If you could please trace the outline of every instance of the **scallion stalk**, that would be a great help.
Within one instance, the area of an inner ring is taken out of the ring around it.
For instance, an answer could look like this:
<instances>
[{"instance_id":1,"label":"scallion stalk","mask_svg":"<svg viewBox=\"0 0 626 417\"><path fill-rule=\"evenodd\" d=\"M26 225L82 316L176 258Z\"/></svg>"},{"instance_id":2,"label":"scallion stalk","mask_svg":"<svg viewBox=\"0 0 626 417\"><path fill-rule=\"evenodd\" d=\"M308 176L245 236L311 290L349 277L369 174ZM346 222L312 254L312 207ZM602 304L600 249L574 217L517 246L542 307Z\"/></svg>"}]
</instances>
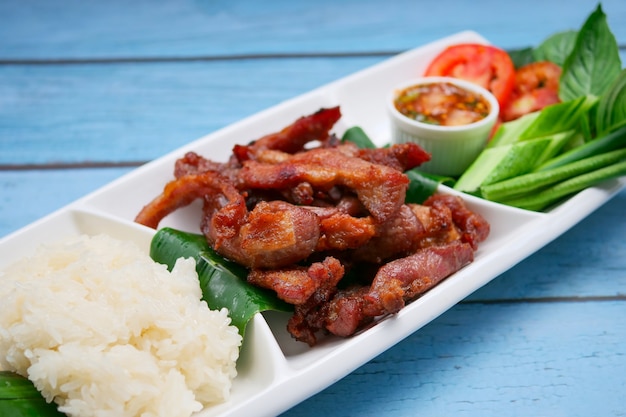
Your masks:
<instances>
[{"instance_id":1,"label":"scallion stalk","mask_svg":"<svg viewBox=\"0 0 626 417\"><path fill-rule=\"evenodd\" d=\"M503 201L514 198L520 198L525 195L530 195L559 182L617 163L626 159L626 149L621 149L590 157L548 170L531 173L492 184L481 187L481 195L485 198L492 201Z\"/></svg>"},{"instance_id":2,"label":"scallion stalk","mask_svg":"<svg viewBox=\"0 0 626 417\"><path fill-rule=\"evenodd\" d=\"M626 147L626 125L605 136L600 137L572 149L556 157L549 160L535 169L534 171L544 171L568 164L572 162L603 153Z\"/></svg>"},{"instance_id":3,"label":"scallion stalk","mask_svg":"<svg viewBox=\"0 0 626 417\"><path fill-rule=\"evenodd\" d=\"M527 197L503 201L504 204L524 209L536 211L540 211L556 203L563 198L569 196L586 188L597 185L602 182L622 176L626 174L626 160L621 162L580 175L552 186L540 192Z\"/></svg>"}]
</instances>

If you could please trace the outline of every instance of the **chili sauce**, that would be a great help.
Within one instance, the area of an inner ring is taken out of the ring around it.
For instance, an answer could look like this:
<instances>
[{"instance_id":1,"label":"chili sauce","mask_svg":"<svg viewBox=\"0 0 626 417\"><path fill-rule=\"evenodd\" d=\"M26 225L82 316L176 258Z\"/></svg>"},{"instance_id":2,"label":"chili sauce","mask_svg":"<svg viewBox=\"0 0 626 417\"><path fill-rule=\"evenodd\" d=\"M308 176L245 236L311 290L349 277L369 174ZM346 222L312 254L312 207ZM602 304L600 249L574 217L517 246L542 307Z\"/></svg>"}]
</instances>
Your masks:
<instances>
[{"instance_id":1,"label":"chili sauce","mask_svg":"<svg viewBox=\"0 0 626 417\"><path fill-rule=\"evenodd\" d=\"M402 90L395 100L394 104L398 111L409 118L424 123L445 126L453 126L464 125L476 122L484 118L489 114L490 108L489 103L480 95L467 90L448 82L438 82L412 86Z\"/></svg>"}]
</instances>

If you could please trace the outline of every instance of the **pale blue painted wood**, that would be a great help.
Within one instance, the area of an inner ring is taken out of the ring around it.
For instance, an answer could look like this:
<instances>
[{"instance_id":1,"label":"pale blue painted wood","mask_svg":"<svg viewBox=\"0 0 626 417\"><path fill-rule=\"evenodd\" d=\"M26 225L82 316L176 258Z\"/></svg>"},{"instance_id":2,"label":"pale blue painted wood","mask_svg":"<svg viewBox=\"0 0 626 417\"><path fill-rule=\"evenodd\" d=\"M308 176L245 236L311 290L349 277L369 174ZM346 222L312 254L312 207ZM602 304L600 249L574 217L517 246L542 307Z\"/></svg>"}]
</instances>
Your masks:
<instances>
[{"instance_id":1,"label":"pale blue painted wood","mask_svg":"<svg viewBox=\"0 0 626 417\"><path fill-rule=\"evenodd\" d=\"M467 2L444 0L437 2L393 1L387 2L322 0L313 4L288 1L224 1L220 0L111 2L34 0L27 2L0 1L0 62L14 59L129 58L129 62L97 65L0 65L0 164L87 162L117 162L150 159L262 109L384 59L380 56L346 58L342 57L161 63L135 63L134 58L159 57L188 57L270 53L394 52L411 48L461 30L474 29L505 49L533 45L555 31L578 27L597 3L592 1ZM474 416L617 416L625 414L626 329L624 324L626 276L623 211L626 201L626 190L567 233L498 278L429 325L316 396L284 414L288 416L434 416L451 415ZM128 171L126 167L105 169L0 171L0 237L54 210ZM620 0L602 2L619 42L626 45L626 3ZM250 86L261 86L252 95Z\"/></svg>"},{"instance_id":2,"label":"pale blue painted wood","mask_svg":"<svg viewBox=\"0 0 626 417\"><path fill-rule=\"evenodd\" d=\"M145 161L154 159L193 140L269 107L382 61L387 57L276 59L208 62L123 64L105 65L0 66L0 164L109 162Z\"/></svg>"},{"instance_id":3,"label":"pale blue painted wood","mask_svg":"<svg viewBox=\"0 0 626 417\"><path fill-rule=\"evenodd\" d=\"M332 58L175 63L56 66L0 66L0 150L0 164L4 164L151 160L198 138L267 108L379 62L384 58ZM242 138L246 141L257 138Z\"/></svg>"},{"instance_id":4,"label":"pale blue painted wood","mask_svg":"<svg viewBox=\"0 0 626 417\"><path fill-rule=\"evenodd\" d=\"M482 417L521 416L569 417L610 416L623 416L626 405L626 366L623 343L626 338L626 304L622 301L590 302L528 304L458 305L419 331L335 384L285 413L284 417L301 417L325 415L336 417L369 416L478 416Z\"/></svg>"},{"instance_id":5,"label":"pale blue painted wood","mask_svg":"<svg viewBox=\"0 0 626 417\"><path fill-rule=\"evenodd\" d=\"M325 0L302 2L287 0L256 1L252 0L140 1L89 1L73 0L59 1L0 1L0 57L7 59L32 59L134 57L170 57L261 53L356 52L406 50L462 30L473 29L505 48L517 48L536 44L556 31L579 28L598 3L594 0L532 0L513 2L494 0L467 1L455 0L428 1L398 0L385 1ZM622 0L606 0L602 3L619 40L626 44L626 17Z\"/></svg>"},{"instance_id":6,"label":"pale blue painted wood","mask_svg":"<svg viewBox=\"0 0 626 417\"><path fill-rule=\"evenodd\" d=\"M626 221L624 221L624 210L626 206L626 191L622 191L609 202L573 228L535 254L467 298L471 301L485 301L523 298L530 299L548 299L554 297L562 297L567 294L572 297L621 297L626 302L626 246L623 242L626 235Z\"/></svg>"},{"instance_id":7,"label":"pale blue painted wood","mask_svg":"<svg viewBox=\"0 0 626 417\"><path fill-rule=\"evenodd\" d=\"M109 168L105 169L46 170L0 171L0 239L5 236L57 210L108 183L128 172L131 168Z\"/></svg>"}]
</instances>

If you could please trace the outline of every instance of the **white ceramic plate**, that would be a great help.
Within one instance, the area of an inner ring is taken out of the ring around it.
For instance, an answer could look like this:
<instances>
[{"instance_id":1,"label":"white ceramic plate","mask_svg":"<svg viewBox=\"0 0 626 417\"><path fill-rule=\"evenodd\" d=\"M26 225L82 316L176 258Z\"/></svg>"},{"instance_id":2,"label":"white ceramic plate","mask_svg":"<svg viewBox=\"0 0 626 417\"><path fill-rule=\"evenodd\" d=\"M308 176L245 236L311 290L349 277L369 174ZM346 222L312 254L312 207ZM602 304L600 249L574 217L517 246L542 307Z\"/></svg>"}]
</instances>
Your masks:
<instances>
[{"instance_id":1,"label":"white ceramic plate","mask_svg":"<svg viewBox=\"0 0 626 417\"><path fill-rule=\"evenodd\" d=\"M409 305L398 314L349 339L326 338L313 348L293 340L286 330L288 314L272 313L257 315L249 327L238 365L239 374L234 383L229 402L203 410L198 416L276 415L330 385L428 323L467 296L563 233L606 202L626 185L623 179L605 182L602 186L587 189L547 213L529 212L491 203L469 196L463 196L469 206L483 215L491 223L491 234L476 253L475 261ZM192 150L216 160L226 160L234 143L244 143L280 129L302 116L310 114L322 107L341 106L343 116L333 130L340 135L351 126L359 125L380 145L389 142L389 127L385 105L385 100L391 88L399 82L421 74L430 60L447 45L463 42L488 42L474 32L463 32L396 56L382 63L283 103L205 137L139 168L116 181L52 214L0 240L0 270L9 261L30 254L38 244L71 235L106 233L116 238L133 240L148 251L153 230L133 223L134 217L144 205L161 192L164 184L172 178L174 162L187 151ZM200 210L198 205L192 205L169 216L160 224L198 233ZM440 187L442 192L456 193L445 187Z\"/></svg>"}]
</instances>

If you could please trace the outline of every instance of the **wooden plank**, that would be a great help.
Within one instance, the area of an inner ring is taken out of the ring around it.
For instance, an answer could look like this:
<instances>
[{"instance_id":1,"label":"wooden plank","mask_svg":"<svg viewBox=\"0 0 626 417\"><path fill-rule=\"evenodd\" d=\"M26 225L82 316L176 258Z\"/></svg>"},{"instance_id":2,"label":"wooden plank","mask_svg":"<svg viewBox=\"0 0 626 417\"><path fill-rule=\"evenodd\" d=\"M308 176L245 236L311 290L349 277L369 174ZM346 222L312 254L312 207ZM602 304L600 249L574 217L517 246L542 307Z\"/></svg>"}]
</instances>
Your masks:
<instances>
[{"instance_id":1,"label":"wooden plank","mask_svg":"<svg viewBox=\"0 0 626 417\"><path fill-rule=\"evenodd\" d=\"M0 139L0 164L55 163L81 163L86 162L151 160L213 131L279 103L378 62L383 58L344 58L280 59L178 63L160 63L108 65L0 66ZM257 138L241 138L245 141Z\"/></svg>"},{"instance_id":2,"label":"wooden plank","mask_svg":"<svg viewBox=\"0 0 626 417\"><path fill-rule=\"evenodd\" d=\"M286 412L282 417L301 417L317 415L330 415L338 417L362 415L373 416L391 415L396 416L559 416L578 417L623 415L626 366L623 356L623 342L626 338L625 302L607 302L519 303L521 304L458 305L425 327L330 387Z\"/></svg>"},{"instance_id":3,"label":"wooden plank","mask_svg":"<svg viewBox=\"0 0 626 417\"><path fill-rule=\"evenodd\" d=\"M191 141L269 107L382 61L387 57L323 58L243 60L231 61L88 65L0 65L0 165L147 161L156 158Z\"/></svg>"},{"instance_id":4,"label":"wooden plank","mask_svg":"<svg viewBox=\"0 0 626 417\"><path fill-rule=\"evenodd\" d=\"M110 168L108 169L52 170L6 171L0 171L0 238L21 228L89 193L121 176L130 170L129 168Z\"/></svg>"},{"instance_id":5,"label":"wooden plank","mask_svg":"<svg viewBox=\"0 0 626 417\"><path fill-rule=\"evenodd\" d=\"M496 0L465 2L446 0L426 3L407 0L399 0L384 2L319 0L313 4L283 0L258 2L251 0L231 2L205 0L172 2L143 0L130 2L117 0L103 2L70 0L61 3L42 0L24 2L0 2L0 57L4 59L38 59L140 57L171 57L279 53L399 51L406 50L462 30L473 29L505 48L523 47L536 44L555 32L570 29L578 29L597 5L596 0L577 0L566 4L559 0L530 0L505 4ZM622 0L604 0L602 4L619 41L626 44L626 27L623 23L626 6Z\"/></svg>"},{"instance_id":6,"label":"wooden plank","mask_svg":"<svg viewBox=\"0 0 626 417\"><path fill-rule=\"evenodd\" d=\"M526 298L527 299L546 300L561 297L566 293L572 296L583 295L587 297L617 297L626 300L624 289L626 284L626 248L622 240L626 233L626 224L623 220L623 212L626 205L626 190L618 194L610 201L573 228L535 254L467 298L471 302Z\"/></svg>"}]
</instances>

